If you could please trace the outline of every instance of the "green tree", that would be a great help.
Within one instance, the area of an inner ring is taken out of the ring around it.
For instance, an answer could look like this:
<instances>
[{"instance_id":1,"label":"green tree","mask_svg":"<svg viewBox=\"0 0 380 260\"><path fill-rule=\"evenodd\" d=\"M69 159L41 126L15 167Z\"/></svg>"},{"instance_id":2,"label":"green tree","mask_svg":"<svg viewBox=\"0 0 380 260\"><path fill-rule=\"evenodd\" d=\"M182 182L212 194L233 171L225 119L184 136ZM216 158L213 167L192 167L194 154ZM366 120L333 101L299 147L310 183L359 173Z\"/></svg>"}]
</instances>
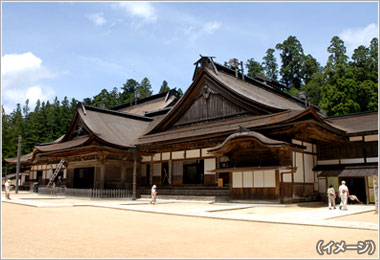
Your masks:
<instances>
[{"instance_id":1,"label":"green tree","mask_svg":"<svg viewBox=\"0 0 380 260\"><path fill-rule=\"evenodd\" d=\"M135 93L138 87L139 87L139 83L136 80L132 79L128 79L126 83L124 84L123 85L121 89L120 98L122 104L131 102L135 97Z\"/></svg>"},{"instance_id":2,"label":"green tree","mask_svg":"<svg viewBox=\"0 0 380 260\"><path fill-rule=\"evenodd\" d=\"M293 87L297 89L300 89L302 82L303 75L302 72L304 55L302 45L295 36L290 36L282 43L278 43L275 48L281 51L280 56L282 61L282 65L280 70L280 74L282 78L281 81L285 86L289 87Z\"/></svg>"},{"instance_id":3,"label":"green tree","mask_svg":"<svg viewBox=\"0 0 380 260\"><path fill-rule=\"evenodd\" d=\"M248 70L247 75L250 77L254 77L255 75L259 75L264 76L264 67L258 62L253 59L255 58L249 58L246 63L246 67Z\"/></svg>"},{"instance_id":4,"label":"green tree","mask_svg":"<svg viewBox=\"0 0 380 260\"><path fill-rule=\"evenodd\" d=\"M324 69L324 74L325 82L322 87L320 106L323 108L327 115L338 115L352 113L360 111L360 106L357 100L357 96L358 86L355 80L353 71L349 69L346 54L346 49L342 40L338 37L334 36L331 41L331 44L328 48L329 55L327 63Z\"/></svg>"},{"instance_id":5,"label":"green tree","mask_svg":"<svg viewBox=\"0 0 380 260\"><path fill-rule=\"evenodd\" d=\"M144 98L148 97L152 95L152 87L150 82L148 78L145 77L141 82L137 88L137 94L138 98Z\"/></svg>"},{"instance_id":6,"label":"green tree","mask_svg":"<svg viewBox=\"0 0 380 260\"><path fill-rule=\"evenodd\" d=\"M264 73L266 77L274 81L277 81L278 79L278 67L276 58L274 55L275 50L271 48L269 48L266 52L266 56L263 57L263 61L262 65L264 69Z\"/></svg>"},{"instance_id":7,"label":"green tree","mask_svg":"<svg viewBox=\"0 0 380 260\"><path fill-rule=\"evenodd\" d=\"M313 75L316 73L321 73L322 71L321 67L319 63L312 55L308 54L309 55L304 56L302 70L302 79L304 84L308 84L312 79Z\"/></svg>"},{"instance_id":8,"label":"green tree","mask_svg":"<svg viewBox=\"0 0 380 260\"><path fill-rule=\"evenodd\" d=\"M160 88L159 93L162 93L170 91L170 87L169 87L167 82L165 79L162 83L161 87Z\"/></svg>"}]
</instances>

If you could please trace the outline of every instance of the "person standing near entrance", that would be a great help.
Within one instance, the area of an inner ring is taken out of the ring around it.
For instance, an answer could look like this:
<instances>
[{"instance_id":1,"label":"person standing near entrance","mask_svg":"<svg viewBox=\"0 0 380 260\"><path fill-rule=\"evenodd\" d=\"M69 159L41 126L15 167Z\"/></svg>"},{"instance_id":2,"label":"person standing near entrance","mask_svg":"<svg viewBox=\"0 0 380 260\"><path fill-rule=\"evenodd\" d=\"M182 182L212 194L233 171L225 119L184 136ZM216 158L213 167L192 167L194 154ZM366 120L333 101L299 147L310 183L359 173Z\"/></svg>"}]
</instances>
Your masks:
<instances>
[{"instance_id":1,"label":"person standing near entrance","mask_svg":"<svg viewBox=\"0 0 380 260\"><path fill-rule=\"evenodd\" d=\"M156 204L157 194L157 189L156 185L153 185L151 190L151 194L152 200L151 198L150 204Z\"/></svg>"},{"instance_id":2,"label":"person standing near entrance","mask_svg":"<svg viewBox=\"0 0 380 260\"><path fill-rule=\"evenodd\" d=\"M4 186L5 184L5 194L7 199L10 200L11 200L10 197L10 192L11 184L10 186L11 181L9 179L5 182Z\"/></svg>"},{"instance_id":3,"label":"person standing near entrance","mask_svg":"<svg viewBox=\"0 0 380 260\"><path fill-rule=\"evenodd\" d=\"M327 189L328 202L328 206L331 211L332 207L332 205L335 210L336 208L336 204L335 202L336 198L336 194L335 189L334 189L332 184L330 184L328 191Z\"/></svg>"},{"instance_id":4,"label":"person standing near entrance","mask_svg":"<svg viewBox=\"0 0 380 260\"><path fill-rule=\"evenodd\" d=\"M345 184L347 183L344 181L342 181L340 186L339 189L339 196L341 201L340 204L339 209L347 210L347 202L349 194L349 191L347 186Z\"/></svg>"}]
</instances>

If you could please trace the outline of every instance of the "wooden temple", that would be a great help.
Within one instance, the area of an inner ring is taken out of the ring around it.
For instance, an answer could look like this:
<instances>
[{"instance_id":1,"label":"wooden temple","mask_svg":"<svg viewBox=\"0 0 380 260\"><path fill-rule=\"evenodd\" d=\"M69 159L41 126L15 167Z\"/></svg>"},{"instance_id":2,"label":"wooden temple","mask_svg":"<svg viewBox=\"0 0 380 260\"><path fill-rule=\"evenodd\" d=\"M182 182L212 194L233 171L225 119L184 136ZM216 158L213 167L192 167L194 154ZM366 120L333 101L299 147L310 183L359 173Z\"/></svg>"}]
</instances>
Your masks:
<instances>
[{"instance_id":1,"label":"wooden temple","mask_svg":"<svg viewBox=\"0 0 380 260\"><path fill-rule=\"evenodd\" d=\"M230 200L272 201L282 203L323 199L326 187L330 183L336 184L342 179L354 178L353 185L360 186L360 194L365 194L364 201L370 202L370 183L377 174L377 112L327 118L317 107L309 106L305 102L282 91L283 86L263 77L247 77L235 69L218 64L210 57L202 57L196 62L192 84L179 100L174 90L111 109L105 109L79 105L70 127L65 135L53 143L36 146L30 160L31 166L30 179L35 180L44 165L56 165L60 160L65 159L65 167L62 176L67 187L76 188L132 188L135 194L149 194L150 185L156 184L160 195L203 196L214 196ZM49 177L46 172L45 179Z\"/></svg>"}]
</instances>

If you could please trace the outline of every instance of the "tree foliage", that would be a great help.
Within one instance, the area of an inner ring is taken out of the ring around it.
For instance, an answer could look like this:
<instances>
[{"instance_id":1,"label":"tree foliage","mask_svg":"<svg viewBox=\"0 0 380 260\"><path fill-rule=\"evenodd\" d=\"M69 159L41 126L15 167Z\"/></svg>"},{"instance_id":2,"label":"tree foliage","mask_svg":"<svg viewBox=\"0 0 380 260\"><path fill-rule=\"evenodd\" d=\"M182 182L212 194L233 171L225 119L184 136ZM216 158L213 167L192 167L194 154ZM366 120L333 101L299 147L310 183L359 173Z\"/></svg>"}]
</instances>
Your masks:
<instances>
[{"instance_id":1,"label":"tree foliage","mask_svg":"<svg viewBox=\"0 0 380 260\"><path fill-rule=\"evenodd\" d=\"M169 85L168 87L168 83L165 79L162 83L162 84L160 88L159 93L163 93L169 91L170 89Z\"/></svg>"}]
</instances>

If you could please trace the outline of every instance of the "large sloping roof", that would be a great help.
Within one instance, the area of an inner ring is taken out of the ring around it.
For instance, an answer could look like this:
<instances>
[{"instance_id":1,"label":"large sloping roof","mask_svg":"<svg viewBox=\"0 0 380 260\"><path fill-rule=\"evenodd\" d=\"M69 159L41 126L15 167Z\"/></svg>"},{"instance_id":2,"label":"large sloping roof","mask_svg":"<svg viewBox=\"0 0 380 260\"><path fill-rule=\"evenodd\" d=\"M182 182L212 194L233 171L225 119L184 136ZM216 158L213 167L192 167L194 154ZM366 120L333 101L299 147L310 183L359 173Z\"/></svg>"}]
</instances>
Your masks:
<instances>
[{"instance_id":1,"label":"large sloping roof","mask_svg":"<svg viewBox=\"0 0 380 260\"><path fill-rule=\"evenodd\" d=\"M304 106L300 103L289 97L275 93L273 89L267 87L259 86L259 84L253 84L247 81L244 81L229 74L225 73L220 70L218 74L211 70L207 69L208 73L227 88L248 99L252 102L259 103L266 106L283 110L291 109L295 110L299 110L304 109Z\"/></svg>"},{"instance_id":2,"label":"large sloping roof","mask_svg":"<svg viewBox=\"0 0 380 260\"><path fill-rule=\"evenodd\" d=\"M211 81L214 88L216 88L216 92L235 103L236 105L245 109L248 114L257 114L257 112L264 114L275 113L288 110L305 110L304 102L289 95L281 91L254 79L245 77L244 81L241 77L236 77L231 70L215 63L206 57L201 58L202 67L197 67L193 82L183 96L166 115L155 127L151 129L151 133L167 130L172 125L181 118L181 115L191 106L194 99L198 95L201 90L201 86L207 81ZM209 65L203 65L208 62Z\"/></svg>"},{"instance_id":3,"label":"large sloping roof","mask_svg":"<svg viewBox=\"0 0 380 260\"><path fill-rule=\"evenodd\" d=\"M86 107L86 112L82 109L77 110L81 119L90 132L97 138L109 144L125 147L132 147L139 136L141 136L144 131L152 120L148 118L135 116L120 112L116 113L103 109L97 109L89 107Z\"/></svg>"},{"instance_id":4,"label":"large sloping roof","mask_svg":"<svg viewBox=\"0 0 380 260\"><path fill-rule=\"evenodd\" d=\"M65 150L88 145L93 141L98 141L105 144L119 148L127 148L134 147L137 138L141 136L152 120L151 118L105 109L88 106L79 105L73 121L69 129L64 138L60 138L59 141L46 145L36 146L36 152L52 152ZM89 134L90 135L74 138L70 137L78 124L80 120L84 125Z\"/></svg>"},{"instance_id":5,"label":"large sloping roof","mask_svg":"<svg viewBox=\"0 0 380 260\"><path fill-rule=\"evenodd\" d=\"M48 152L60 150L64 150L80 146L85 144L90 138L89 136L75 139L65 142L59 143L55 143L48 145L35 146L36 150L42 152Z\"/></svg>"},{"instance_id":6,"label":"large sloping roof","mask_svg":"<svg viewBox=\"0 0 380 260\"><path fill-rule=\"evenodd\" d=\"M24 155L20 157L20 164L27 164L31 162L33 155L33 153L29 153L29 154ZM9 164L17 164L17 157L15 158L4 158L4 161Z\"/></svg>"},{"instance_id":7,"label":"large sloping roof","mask_svg":"<svg viewBox=\"0 0 380 260\"><path fill-rule=\"evenodd\" d=\"M374 112L367 112L347 115L331 117L325 118L335 126L347 131L348 134L363 133L378 133L378 111Z\"/></svg>"}]
</instances>

